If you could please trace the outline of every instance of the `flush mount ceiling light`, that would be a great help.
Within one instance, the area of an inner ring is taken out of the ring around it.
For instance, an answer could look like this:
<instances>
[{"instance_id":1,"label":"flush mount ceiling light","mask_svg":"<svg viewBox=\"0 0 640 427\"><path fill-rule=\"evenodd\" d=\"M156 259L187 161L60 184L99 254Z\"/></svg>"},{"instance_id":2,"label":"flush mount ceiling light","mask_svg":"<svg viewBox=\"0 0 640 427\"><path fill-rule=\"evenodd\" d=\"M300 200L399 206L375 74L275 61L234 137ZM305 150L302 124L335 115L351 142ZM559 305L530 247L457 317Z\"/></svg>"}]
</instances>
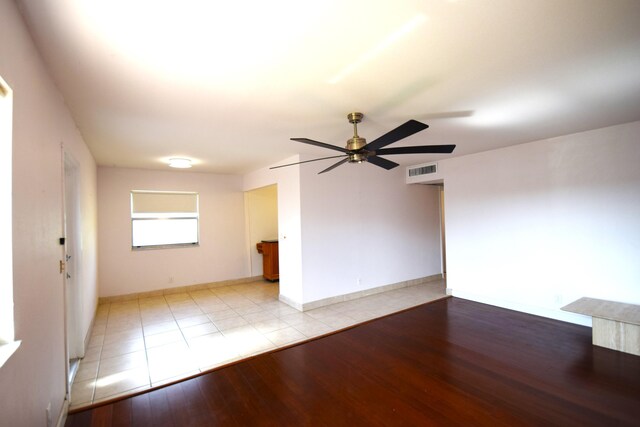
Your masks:
<instances>
[{"instance_id":1,"label":"flush mount ceiling light","mask_svg":"<svg viewBox=\"0 0 640 427\"><path fill-rule=\"evenodd\" d=\"M182 158L172 158L170 159L169 160L169 166L175 168L190 168L192 167L192 163L190 159Z\"/></svg>"}]
</instances>

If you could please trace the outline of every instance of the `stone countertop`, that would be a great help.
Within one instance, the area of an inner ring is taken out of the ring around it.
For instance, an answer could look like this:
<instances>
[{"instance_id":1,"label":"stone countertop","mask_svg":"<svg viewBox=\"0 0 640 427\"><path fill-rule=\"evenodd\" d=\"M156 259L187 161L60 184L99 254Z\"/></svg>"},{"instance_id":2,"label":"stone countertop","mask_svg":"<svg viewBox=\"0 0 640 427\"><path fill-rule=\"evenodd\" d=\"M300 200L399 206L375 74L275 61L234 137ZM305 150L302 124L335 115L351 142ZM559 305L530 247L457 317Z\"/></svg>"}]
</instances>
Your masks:
<instances>
[{"instance_id":1,"label":"stone countertop","mask_svg":"<svg viewBox=\"0 0 640 427\"><path fill-rule=\"evenodd\" d=\"M590 316L621 322L640 325L640 305L583 297L561 308L562 310Z\"/></svg>"}]
</instances>

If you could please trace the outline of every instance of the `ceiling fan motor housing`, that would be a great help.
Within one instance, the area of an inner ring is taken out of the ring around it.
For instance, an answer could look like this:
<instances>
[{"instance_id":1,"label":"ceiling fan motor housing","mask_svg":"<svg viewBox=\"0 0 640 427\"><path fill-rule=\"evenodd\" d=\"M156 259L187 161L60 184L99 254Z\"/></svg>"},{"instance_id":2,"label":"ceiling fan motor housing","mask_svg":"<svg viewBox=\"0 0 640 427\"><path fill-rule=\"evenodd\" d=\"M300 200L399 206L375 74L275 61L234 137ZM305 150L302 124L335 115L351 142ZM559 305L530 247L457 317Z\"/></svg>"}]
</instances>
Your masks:
<instances>
[{"instance_id":1,"label":"ceiling fan motor housing","mask_svg":"<svg viewBox=\"0 0 640 427\"><path fill-rule=\"evenodd\" d=\"M362 149L366 144L366 139L354 136L354 137L348 140L347 143L346 149L350 151L357 151ZM360 163L366 160L367 157L364 151L360 152L352 153L349 154L349 163Z\"/></svg>"},{"instance_id":2,"label":"ceiling fan motor housing","mask_svg":"<svg viewBox=\"0 0 640 427\"><path fill-rule=\"evenodd\" d=\"M367 160L367 155L364 151L358 152L360 150L366 145L366 139L358 136L357 131L357 123L361 122L364 116L361 112L354 112L347 115L348 121L354 125L354 134L353 138L349 139L345 148L350 151L348 158L349 163L361 163Z\"/></svg>"}]
</instances>

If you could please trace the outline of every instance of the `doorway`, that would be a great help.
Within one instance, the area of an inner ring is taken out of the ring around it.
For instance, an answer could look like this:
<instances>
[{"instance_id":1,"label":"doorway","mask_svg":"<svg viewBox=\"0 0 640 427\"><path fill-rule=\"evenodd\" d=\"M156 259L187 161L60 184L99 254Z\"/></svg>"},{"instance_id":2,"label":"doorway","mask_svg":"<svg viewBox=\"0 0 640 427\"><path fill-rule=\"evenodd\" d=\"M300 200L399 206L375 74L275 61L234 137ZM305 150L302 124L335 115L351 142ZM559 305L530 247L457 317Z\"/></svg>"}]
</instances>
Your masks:
<instances>
[{"instance_id":1,"label":"doorway","mask_svg":"<svg viewBox=\"0 0 640 427\"><path fill-rule=\"evenodd\" d=\"M261 242L266 240L271 241L277 241L278 237L278 205L277 184L267 186L245 192L245 210L247 237L247 242L249 250L250 272L250 276L258 276L263 275L263 257L257 250L256 245Z\"/></svg>"},{"instance_id":2,"label":"doorway","mask_svg":"<svg viewBox=\"0 0 640 427\"><path fill-rule=\"evenodd\" d=\"M446 285L447 273L446 245L445 219L445 205L444 188L443 184L439 186L439 195L440 217L441 244L442 270L442 274Z\"/></svg>"},{"instance_id":3,"label":"doorway","mask_svg":"<svg viewBox=\"0 0 640 427\"><path fill-rule=\"evenodd\" d=\"M440 219L440 232L441 254L441 265L442 277L445 281L446 285L447 273L446 241L445 222L445 201L444 182L429 183L428 185L433 186L438 188L439 217Z\"/></svg>"},{"instance_id":4,"label":"doorway","mask_svg":"<svg viewBox=\"0 0 640 427\"><path fill-rule=\"evenodd\" d=\"M65 152L63 147L63 205L64 209L63 216L63 228L64 232L63 257L65 264L64 273L65 317L65 334L68 364L67 369L69 391L78 367L79 361L84 355L84 340L82 336L80 325L80 316L82 296L82 288L80 282L80 264L79 260L80 248L80 214L78 164L70 154Z\"/></svg>"},{"instance_id":5,"label":"doorway","mask_svg":"<svg viewBox=\"0 0 640 427\"><path fill-rule=\"evenodd\" d=\"M0 252L2 256L0 260L0 349L4 348L4 358L0 353L0 367L13 351L6 351L10 348L15 350L19 344L15 342L14 325L13 285L12 230L12 127L13 95L11 89L0 76L0 201L4 207L0 212L0 233L3 237L0 241Z\"/></svg>"}]
</instances>

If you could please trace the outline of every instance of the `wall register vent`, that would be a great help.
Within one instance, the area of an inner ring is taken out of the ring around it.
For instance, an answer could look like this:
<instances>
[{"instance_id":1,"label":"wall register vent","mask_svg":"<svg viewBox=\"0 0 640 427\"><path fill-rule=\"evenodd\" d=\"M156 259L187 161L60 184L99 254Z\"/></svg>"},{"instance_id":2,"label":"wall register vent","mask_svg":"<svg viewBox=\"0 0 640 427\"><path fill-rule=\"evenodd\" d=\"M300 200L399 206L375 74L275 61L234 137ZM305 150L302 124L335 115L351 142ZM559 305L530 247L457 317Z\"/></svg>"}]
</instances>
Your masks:
<instances>
[{"instance_id":1,"label":"wall register vent","mask_svg":"<svg viewBox=\"0 0 640 427\"><path fill-rule=\"evenodd\" d=\"M442 178L438 172L438 166L436 162L429 163L425 163L406 167L405 179L407 184L428 184L442 182Z\"/></svg>"},{"instance_id":2,"label":"wall register vent","mask_svg":"<svg viewBox=\"0 0 640 427\"><path fill-rule=\"evenodd\" d=\"M414 168L409 168L408 175L409 173L409 177L413 177L417 176L430 174L437 173L437 164L432 164L428 165Z\"/></svg>"}]
</instances>

